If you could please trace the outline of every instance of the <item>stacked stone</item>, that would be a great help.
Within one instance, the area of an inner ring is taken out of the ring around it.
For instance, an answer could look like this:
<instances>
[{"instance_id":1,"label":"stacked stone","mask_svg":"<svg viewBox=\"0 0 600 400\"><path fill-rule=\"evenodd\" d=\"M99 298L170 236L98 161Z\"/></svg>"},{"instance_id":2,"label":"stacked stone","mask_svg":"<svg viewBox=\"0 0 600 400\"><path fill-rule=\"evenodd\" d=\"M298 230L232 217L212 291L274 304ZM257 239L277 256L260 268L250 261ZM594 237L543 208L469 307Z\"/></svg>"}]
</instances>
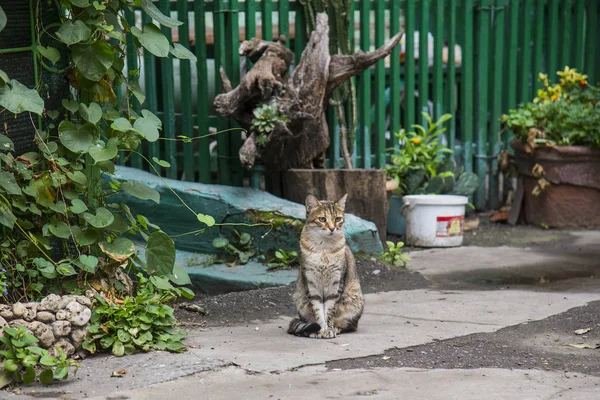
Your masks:
<instances>
[{"instance_id":1,"label":"stacked stone","mask_svg":"<svg viewBox=\"0 0 600 400\"><path fill-rule=\"evenodd\" d=\"M87 296L68 295L62 296L50 294L39 302L21 303L16 303L11 306L0 304L0 335L5 326L15 327L22 326L26 328L39 340L38 345L49 350L51 354L56 355L56 346L69 355L81 350L81 346L86 336L91 316L91 301Z\"/></svg>"}]
</instances>

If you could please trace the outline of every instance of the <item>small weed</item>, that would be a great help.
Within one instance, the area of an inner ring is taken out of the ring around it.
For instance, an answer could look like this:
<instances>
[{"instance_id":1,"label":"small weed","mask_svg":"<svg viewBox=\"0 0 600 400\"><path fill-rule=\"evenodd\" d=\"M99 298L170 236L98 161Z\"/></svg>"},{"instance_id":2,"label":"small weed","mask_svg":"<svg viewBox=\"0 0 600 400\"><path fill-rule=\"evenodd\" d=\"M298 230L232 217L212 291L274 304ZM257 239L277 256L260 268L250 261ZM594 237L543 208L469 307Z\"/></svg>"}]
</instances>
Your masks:
<instances>
[{"instance_id":1,"label":"small weed","mask_svg":"<svg viewBox=\"0 0 600 400\"><path fill-rule=\"evenodd\" d=\"M410 261L410 256L401 252L404 245L403 241L395 244L390 241L386 242L388 249L388 251L381 256L381 260L385 263L399 267L406 267L407 262Z\"/></svg>"},{"instance_id":2,"label":"small weed","mask_svg":"<svg viewBox=\"0 0 600 400\"><path fill-rule=\"evenodd\" d=\"M48 385L52 383L54 379L67 379L70 367L74 367L76 371L79 366L74 360L68 360L66 354L60 348L56 348L58 357L51 356L47 350L34 345L39 341L36 337L29 333L27 329L21 326L13 328L9 327L5 327L3 336L0 337L0 358L1 366L0 375L4 375L5 380L0 378L0 381L7 382L13 381L26 384L30 384L34 382L37 376L41 383ZM35 370L40 368L45 367L38 375Z\"/></svg>"},{"instance_id":3,"label":"small weed","mask_svg":"<svg viewBox=\"0 0 600 400\"><path fill-rule=\"evenodd\" d=\"M297 251L291 251L287 252L282 249L278 249L280 250L275 251L275 257L270 260L267 264L268 269L274 269L293 266L299 264L299 257Z\"/></svg>"},{"instance_id":4,"label":"small weed","mask_svg":"<svg viewBox=\"0 0 600 400\"><path fill-rule=\"evenodd\" d=\"M230 240L226 238L222 237L215 238L212 243L215 248L220 249L225 253L215 261L225 262L231 265L241 264L245 264L256 254L256 250L252 245L252 236L246 232L241 233L233 228L234 237Z\"/></svg>"}]
</instances>

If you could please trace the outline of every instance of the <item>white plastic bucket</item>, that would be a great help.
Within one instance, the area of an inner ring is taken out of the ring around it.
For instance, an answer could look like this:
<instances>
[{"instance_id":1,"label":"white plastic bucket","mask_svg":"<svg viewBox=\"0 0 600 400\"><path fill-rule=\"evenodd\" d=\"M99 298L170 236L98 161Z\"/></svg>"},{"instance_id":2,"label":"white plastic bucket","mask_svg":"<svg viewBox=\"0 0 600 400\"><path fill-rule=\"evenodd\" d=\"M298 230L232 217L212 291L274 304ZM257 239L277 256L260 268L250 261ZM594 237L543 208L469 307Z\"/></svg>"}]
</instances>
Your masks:
<instances>
[{"instance_id":1,"label":"white plastic bucket","mask_svg":"<svg viewBox=\"0 0 600 400\"><path fill-rule=\"evenodd\" d=\"M468 198L464 196L452 195L409 195L403 197L402 213L406 219L406 244L422 247L449 247L460 246L463 241L463 229L465 210L465 206L468 202Z\"/></svg>"}]
</instances>

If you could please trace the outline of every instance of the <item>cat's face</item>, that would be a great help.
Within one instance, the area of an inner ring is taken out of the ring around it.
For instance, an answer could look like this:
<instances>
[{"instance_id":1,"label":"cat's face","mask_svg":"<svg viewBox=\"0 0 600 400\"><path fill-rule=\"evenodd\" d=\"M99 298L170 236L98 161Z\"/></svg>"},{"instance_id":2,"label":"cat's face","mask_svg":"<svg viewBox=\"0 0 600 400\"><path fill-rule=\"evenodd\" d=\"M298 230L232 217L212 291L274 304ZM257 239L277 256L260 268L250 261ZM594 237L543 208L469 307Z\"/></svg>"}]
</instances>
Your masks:
<instances>
[{"instance_id":1,"label":"cat's face","mask_svg":"<svg viewBox=\"0 0 600 400\"><path fill-rule=\"evenodd\" d=\"M346 193L342 198L335 202L323 200L319 201L314 195L308 195L305 202L307 215L306 224L312 231L324 236L334 236L343 235L344 212L347 195Z\"/></svg>"}]
</instances>

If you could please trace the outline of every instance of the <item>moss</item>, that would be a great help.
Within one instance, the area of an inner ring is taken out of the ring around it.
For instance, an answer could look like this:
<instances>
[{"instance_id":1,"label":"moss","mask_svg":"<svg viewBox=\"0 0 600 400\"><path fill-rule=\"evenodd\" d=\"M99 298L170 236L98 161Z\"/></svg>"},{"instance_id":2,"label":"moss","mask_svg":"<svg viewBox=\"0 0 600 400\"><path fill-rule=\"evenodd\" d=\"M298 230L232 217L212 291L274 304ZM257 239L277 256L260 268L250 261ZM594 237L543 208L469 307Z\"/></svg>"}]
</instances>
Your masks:
<instances>
[{"instance_id":1,"label":"moss","mask_svg":"<svg viewBox=\"0 0 600 400\"><path fill-rule=\"evenodd\" d=\"M245 212L251 223L269 223L273 224L273 230L278 230L282 228L289 228L300 232L304 225L304 221L300 219L287 216L276 211L268 211L248 210Z\"/></svg>"}]
</instances>

